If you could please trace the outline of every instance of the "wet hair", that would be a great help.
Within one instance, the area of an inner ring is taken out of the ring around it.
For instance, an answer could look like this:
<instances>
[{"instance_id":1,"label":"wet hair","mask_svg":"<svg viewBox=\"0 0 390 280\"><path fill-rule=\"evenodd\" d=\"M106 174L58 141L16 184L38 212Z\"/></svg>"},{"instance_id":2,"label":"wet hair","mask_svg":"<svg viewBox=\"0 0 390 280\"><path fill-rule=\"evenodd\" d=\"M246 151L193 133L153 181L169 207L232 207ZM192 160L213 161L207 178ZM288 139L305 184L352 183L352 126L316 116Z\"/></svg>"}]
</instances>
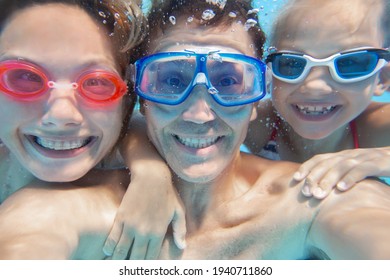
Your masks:
<instances>
[{"instance_id":1,"label":"wet hair","mask_svg":"<svg viewBox=\"0 0 390 280\"><path fill-rule=\"evenodd\" d=\"M188 18L187 23L196 26L202 26L205 28L229 28L234 22L240 22L244 25L249 20L251 25L247 32L251 38L253 43L255 53L258 58L262 58L263 54L263 49L265 41L265 35L258 22L256 13L251 5L251 1L245 0L226 1L216 0L155 0L152 4L150 12L148 16L148 25L150 32L139 49L139 56L147 55L150 48L150 44L158 34L164 34L164 31L172 27L172 19L181 18ZM202 13L207 10L211 10L216 14L211 19L207 20L202 19Z\"/></svg>"},{"instance_id":2,"label":"wet hair","mask_svg":"<svg viewBox=\"0 0 390 280\"><path fill-rule=\"evenodd\" d=\"M345 24L350 24L352 28L356 29L361 24L368 19L367 16L374 16L378 19L377 26L383 38L383 47L389 47L390 41L389 24L390 26L390 0L352 0L348 1L330 0L326 1L318 0L291 0L286 6L274 23L273 30L271 36L271 44L277 44L283 34L288 27L289 31L289 35L294 36L294 33L299 32L294 30L294 25L299 23L302 20L300 14L308 12L311 9L321 10L324 13L326 13L330 16L334 15L340 17ZM373 13L379 11L377 15ZM287 26L286 22L290 23Z\"/></svg>"},{"instance_id":3,"label":"wet hair","mask_svg":"<svg viewBox=\"0 0 390 280\"><path fill-rule=\"evenodd\" d=\"M112 50L122 78L125 78L127 68L134 49L142 40L145 33L146 25L146 21L140 8L140 0L45 0L0 0L0 37L4 29L15 14L24 9L35 6L49 4L61 4L79 7L87 13L99 26L104 27L103 29L112 46ZM129 94L124 97L123 104L124 108L123 113L123 127L118 141L122 138L127 129L128 122L133 110L137 99L132 86L128 81Z\"/></svg>"}]
</instances>

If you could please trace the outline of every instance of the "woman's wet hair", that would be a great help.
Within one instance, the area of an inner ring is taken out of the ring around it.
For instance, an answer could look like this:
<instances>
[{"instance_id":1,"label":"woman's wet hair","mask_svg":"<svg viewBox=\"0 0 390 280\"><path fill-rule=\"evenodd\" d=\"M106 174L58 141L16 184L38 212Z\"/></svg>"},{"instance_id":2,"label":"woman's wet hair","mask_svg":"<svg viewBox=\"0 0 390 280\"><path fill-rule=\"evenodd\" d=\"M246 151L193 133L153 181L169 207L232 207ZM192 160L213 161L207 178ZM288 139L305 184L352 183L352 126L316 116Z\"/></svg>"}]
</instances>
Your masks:
<instances>
[{"instance_id":1,"label":"woman's wet hair","mask_svg":"<svg viewBox=\"0 0 390 280\"><path fill-rule=\"evenodd\" d=\"M251 1L243 0L227 1L205 0L155 0L152 4L148 19L148 25L150 32L140 48L140 56L148 54L149 44L159 34L164 34L164 31L173 26L175 19L179 19L186 18L188 25L200 26L216 28L230 28L234 22L239 22L243 25L247 24L248 32L252 40L255 53L258 58L262 58L263 54L263 48L265 41L265 35L258 22L257 15L257 11L252 8ZM208 18L204 18L207 11L214 16Z\"/></svg>"}]
</instances>

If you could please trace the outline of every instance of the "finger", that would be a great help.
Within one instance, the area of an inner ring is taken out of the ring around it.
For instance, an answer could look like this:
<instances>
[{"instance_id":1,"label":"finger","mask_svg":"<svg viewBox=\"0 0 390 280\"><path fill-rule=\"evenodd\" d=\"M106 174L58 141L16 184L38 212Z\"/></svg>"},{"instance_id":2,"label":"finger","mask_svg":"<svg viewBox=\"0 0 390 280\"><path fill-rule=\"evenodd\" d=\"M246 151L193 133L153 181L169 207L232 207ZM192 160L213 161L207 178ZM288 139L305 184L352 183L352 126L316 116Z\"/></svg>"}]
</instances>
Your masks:
<instances>
[{"instance_id":1,"label":"finger","mask_svg":"<svg viewBox=\"0 0 390 280\"><path fill-rule=\"evenodd\" d=\"M175 213L173 218L172 223L173 236L174 242L178 248L182 250L186 247L186 239L185 241L186 233L186 224L185 213L182 205L180 203Z\"/></svg>"},{"instance_id":2,"label":"finger","mask_svg":"<svg viewBox=\"0 0 390 280\"><path fill-rule=\"evenodd\" d=\"M112 258L114 260L125 260L128 255L131 247L134 242L134 235L133 230L124 230L118 243L114 251Z\"/></svg>"},{"instance_id":3,"label":"finger","mask_svg":"<svg viewBox=\"0 0 390 280\"><path fill-rule=\"evenodd\" d=\"M147 252L145 258L147 260L153 260L157 259L160 253L162 245L164 239L163 237L161 238L154 238L150 240L148 245Z\"/></svg>"},{"instance_id":4,"label":"finger","mask_svg":"<svg viewBox=\"0 0 390 280\"><path fill-rule=\"evenodd\" d=\"M330 154L320 154L322 155L317 155L308 160L301 164L297 171L294 173L293 177L296 181L300 181L306 178L313 168L314 168L320 163L326 160L331 157Z\"/></svg>"},{"instance_id":5,"label":"finger","mask_svg":"<svg viewBox=\"0 0 390 280\"><path fill-rule=\"evenodd\" d=\"M123 224L118 222L114 222L114 224L107 238L103 247L103 251L106 256L112 256L114 252L116 246L119 241L122 234L123 226Z\"/></svg>"},{"instance_id":6,"label":"finger","mask_svg":"<svg viewBox=\"0 0 390 280\"><path fill-rule=\"evenodd\" d=\"M358 182L364 179L368 176L378 176L379 174L377 166L374 162L367 161L367 162L361 164L352 169L348 172L345 175L337 184L337 189L341 191L345 191L350 189L352 187Z\"/></svg>"},{"instance_id":7,"label":"finger","mask_svg":"<svg viewBox=\"0 0 390 280\"><path fill-rule=\"evenodd\" d=\"M140 235L136 234L131 250L129 259L132 260L143 260L145 259L149 241L149 238L145 235Z\"/></svg>"}]
</instances>

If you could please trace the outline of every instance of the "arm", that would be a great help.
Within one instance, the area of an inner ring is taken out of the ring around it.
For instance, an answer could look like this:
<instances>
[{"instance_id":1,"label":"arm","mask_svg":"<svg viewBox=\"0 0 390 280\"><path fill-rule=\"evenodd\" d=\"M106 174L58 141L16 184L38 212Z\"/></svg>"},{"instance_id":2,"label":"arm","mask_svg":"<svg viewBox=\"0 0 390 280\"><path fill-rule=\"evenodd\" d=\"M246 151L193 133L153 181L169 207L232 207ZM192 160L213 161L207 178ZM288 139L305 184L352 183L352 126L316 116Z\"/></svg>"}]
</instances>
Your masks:
<instances>
[{"instance_id":1,"label":"arm","mask_svg":"<svg viewBox=\"0 0 390 280\"><path fill-rule=\"evenodd\" d=\"M146 136L145 128L146 126L142 116L134 115L130 124L131 130L121 144L121 151L127 164L131 171L131 182L119 208L110 234L103 249L105 253L115 259L124 259L127 255L131 245L130 259L153 259L158 257L168 225L172 222L174 234L175 242L179 248L185 248L185 237L186 231L184 209L172 183L170 170Z\"/></svg>"},{"instance_id":2,"label":"arm","mask_svg":"<svg viewBox=\"0 0 390 280\"><path fill-rule=\"evenodd\" d=\"M376 181L365 180L357 185L357 187L344 194L333 193L325 200L321 203L319 211L315 217L307 237L307 245L311 248L316 248L324 252L332 259L390 259L390 188Z\"/></svg>"}]
</instances>

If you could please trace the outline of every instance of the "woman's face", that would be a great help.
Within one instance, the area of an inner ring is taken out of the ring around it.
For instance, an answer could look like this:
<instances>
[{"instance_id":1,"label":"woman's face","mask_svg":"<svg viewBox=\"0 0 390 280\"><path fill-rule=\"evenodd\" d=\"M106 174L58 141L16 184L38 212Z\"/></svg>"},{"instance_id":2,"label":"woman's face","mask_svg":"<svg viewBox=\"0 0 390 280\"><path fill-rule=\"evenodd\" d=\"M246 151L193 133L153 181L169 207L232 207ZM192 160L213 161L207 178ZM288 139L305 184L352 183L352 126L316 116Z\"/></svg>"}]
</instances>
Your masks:
<instances>
[{"instance_id":1,"label":"woman's face","mask_svg":"<svg viewBox=\"0 0 390 280\"><path fill-rule=\"evenodd\" d=\"M38 99L27 101L18 100L0 91L0 138L22 165L35 176L42 180L60 182L76 180L83 176L100 161L112 149L118 138L122 124L123 109L121 98L110 103L97 105L86 100L78 94L78 90L67 87L50 88ZM50 80L63 84L69 84L75 81L81 73L86 71L103 70L113 73L118 73L111 46L103 31L83 10L77 7L58 4L46 4L25 9L18 12L10 19L0 36L0 61L11 60L23 60L33 64L44 70Z\"/></svg>"}]
</instances>

